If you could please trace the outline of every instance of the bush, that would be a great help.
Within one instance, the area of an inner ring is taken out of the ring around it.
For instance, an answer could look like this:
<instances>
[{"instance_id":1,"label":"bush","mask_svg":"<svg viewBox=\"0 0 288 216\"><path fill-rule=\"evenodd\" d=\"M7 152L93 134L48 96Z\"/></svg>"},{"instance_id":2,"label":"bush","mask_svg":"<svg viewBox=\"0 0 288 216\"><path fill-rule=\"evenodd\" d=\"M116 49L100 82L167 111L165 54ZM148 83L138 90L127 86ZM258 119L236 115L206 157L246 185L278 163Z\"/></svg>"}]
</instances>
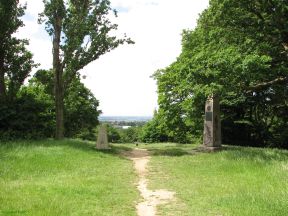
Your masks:
<instances>
[{"instance_id":1,"label":"bush","mask_svg":"<svg viewBox=\"0 0 288 216\"><path fill-rule=\"evenodd\" d=\"M168 140L168 135L164 133L158 121L157 122L157 118L154 117L154 118L143 126L140 137L140 140L145 143L163 142L167 142Z\"/></svg>"},{"instance_id":2,"label":"bush","mask_svg":"<svg viewBox=\"0 0 288 216\"><path fill-rule=\"evenodd\" d=\"M95 141L96 141L97 137L97 131L94 127L94 129L90 129L90 130L86 128L85 128L81 131L79 131L81 132L74 137L79 138L84 140Z\"/></svg>"},{"instance_id":3,"label":"bush","mask_svg":"<svg viewBox=\"0 0 288 216\"><path fill-rule=\"evenodd\" d=\"M43 90L43 86L30 86L28 87L22 87L15 99L1 103L0 106L0 139L4 140L23 139L36 139L53 136L54 126L55 122L54 117L53 101L49 99Z\"/></svg>"},{"instance_id":4,"label":"bush","mask_svg":"<svg viewBox=\"0 0 288 216\"><path fill-rule=\"evenodd\" d=\"M140 141L140 137L141 127L137 127L131 126L133 127L130 127L126 129L121 129L121 142L124 143L134 143Z\"/></svg>"}]
</instances>

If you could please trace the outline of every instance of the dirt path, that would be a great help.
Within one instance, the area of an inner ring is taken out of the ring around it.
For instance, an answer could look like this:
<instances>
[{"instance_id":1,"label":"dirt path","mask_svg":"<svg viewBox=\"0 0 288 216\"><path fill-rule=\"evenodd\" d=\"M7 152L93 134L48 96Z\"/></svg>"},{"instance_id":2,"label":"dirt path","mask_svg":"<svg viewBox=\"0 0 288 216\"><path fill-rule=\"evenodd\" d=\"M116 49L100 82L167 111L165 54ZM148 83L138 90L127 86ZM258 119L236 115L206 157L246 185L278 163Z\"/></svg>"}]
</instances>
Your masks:
<instances>
[{"instance_id":1,"label":"dirt path","mask_svg":"<svg viewBox=\"0 0 288 216\"><path fill-rule=\"evenodd\" d=\"M143 197L144 201L140 203L138 203L136 207L138 216L156 216L157 206L158 205L167 203L173 199L175 192L171 192L166 190L159 190L153 191L148 189L147 187L148 181L146 178L147 172L148 174L147 165L150 159L150 157L147 151L148 150L140 149L133 149L132 151L126 154L126 156L132 160L133 160L134 164L134 166L139 177L139 181L137 187L140 192L142 197Z\"/></svg>"}]
</instances>

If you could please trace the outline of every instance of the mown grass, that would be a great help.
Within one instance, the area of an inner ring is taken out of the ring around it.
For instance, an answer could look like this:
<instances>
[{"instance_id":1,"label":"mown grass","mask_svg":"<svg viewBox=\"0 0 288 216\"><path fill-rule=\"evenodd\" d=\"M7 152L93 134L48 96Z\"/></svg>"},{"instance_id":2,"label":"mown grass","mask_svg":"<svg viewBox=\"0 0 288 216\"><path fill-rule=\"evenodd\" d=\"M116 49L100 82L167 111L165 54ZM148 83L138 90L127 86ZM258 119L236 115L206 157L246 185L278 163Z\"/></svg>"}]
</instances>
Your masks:
<instances>
[{"instance_id":1,"label":"mown grass","mask_svg":"<svg viewBox=\"0 0 288 216\"><path fill-rule=\"evenodd\" d=\"M103 151L98 151L94 149L94 144L81 141L70 140L58 141L46 140L48 141L31 141L5 143L0 144L0 215L62 215L126 215L136 215L135 210L135 202L139 200L139 195L134 183L137 181L132 162L118 155L118 151L121 147L115 147L111 150Z\"/></svg>"},{"instance_id":2,"label":"mown grass","mask_svg":"<svg viewBox=\"0 0 288 216\"><path fill-rule=\"evenodd\" d=\"M170 144L164 145L141 146L150 150L153 156L150 163L150 188L155 189L164 188L170 190L175 191L177 199L168 205L158 207L161 215L247 215L268 215L283 216L288 214L288 151L282 150L232 147L228 147L222 151L210 153L193 152L194 145L185 145L183 146Z\"/></svg>"}]
</instances>

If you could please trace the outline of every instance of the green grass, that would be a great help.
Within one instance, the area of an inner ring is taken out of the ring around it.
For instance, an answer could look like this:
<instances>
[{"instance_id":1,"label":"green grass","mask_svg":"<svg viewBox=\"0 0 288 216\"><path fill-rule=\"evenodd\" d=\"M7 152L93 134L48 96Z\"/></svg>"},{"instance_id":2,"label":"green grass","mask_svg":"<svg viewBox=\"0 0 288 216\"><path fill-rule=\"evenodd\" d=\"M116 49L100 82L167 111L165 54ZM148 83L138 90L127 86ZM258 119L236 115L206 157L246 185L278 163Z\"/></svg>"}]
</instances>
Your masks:
<instances>
[{"instance_id":1,"label":"green grass","mask_svg":"<svg viewBox=\"0 0 288 216\"><path fill-rule=\"evenodd\" d=\"M113 144L113 146L118 147L127 148L125 149L130 149L130 150L134 148L146 149L150 152L152 156L158 156L162 155L169 156L180 156L190 154L189 151L190 151L200 145L198 144L185 144L165 143L148 143L150 144L139 143L136 147L136 144Z\"/></svg>"},{"instance_id":2,"label":"green grass","mask_svg":"<svg viewBox=\"0 0 288 216\"><path fill-rule=\"evenodd\" d=\"M159 211L160 215L250 215L267 215L283 216L288 215L288 151L283 150L230 147L222 151L210 153L198 152L190 152L196 146L188 145L177 145L170 144L166 145L146 145L141 146L150 150L153 156L150 163L150 186L153 190L162 188L175 191L177 200L169 205L160 206Z\"/></svg>"},{"instance_id":3,"label":"green grass","mask_svg":"<svg viewBox=\"0 0 288 216\"><path fill-rule=\"evenodd\" d=\"M0 144L0 215L81 215L136 215L135 204L141 200L135 185L137 178L131 161L120 156L118 152L135 148L135 144L115 144L111 150L103 151L95 150L94 143L72 140L56 141L28 141ZM227 147L223 151L208 153L192 150L198 145L182 145L170 143L163 144L139 144L137 148L145 148L149 150L152 156L150 163L149 186L153 189L167 189L176 192L176 199L168 205L162 205L158 207L159 215L242 215L275 215L284 216L288 215L288 151L282 150L233 147Z\"/></svg>"},{"instance_id":4,"label":"green grass","mask_svg":"<svg viewBox=\"0 0 288 216\"><path fill-rule=\"evenodd\" d=\"M35 141L13 142L4 144L0 144L0 215L54 215L82 215L136 215L135 210L135 204L140 197L134 183L138 180L134 171L132 162L117 155L121 147L115 147L111 150L103 151L98 151L94 149L94 144L81 141L70 140L58 141L46 140L48 141Z\"/></svg>"}]
</instances>

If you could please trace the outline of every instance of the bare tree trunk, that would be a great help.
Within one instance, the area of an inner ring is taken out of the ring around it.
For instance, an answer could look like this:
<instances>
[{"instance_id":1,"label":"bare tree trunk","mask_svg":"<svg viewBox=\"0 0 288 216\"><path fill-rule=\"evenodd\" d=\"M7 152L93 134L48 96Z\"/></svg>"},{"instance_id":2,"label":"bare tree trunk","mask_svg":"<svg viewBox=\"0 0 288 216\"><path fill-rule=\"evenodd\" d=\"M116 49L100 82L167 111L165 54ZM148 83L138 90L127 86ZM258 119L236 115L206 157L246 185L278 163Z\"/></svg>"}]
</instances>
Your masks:
<instances>
[{"instance_id":1,"label":"bare tree trunk","mask_svg":"<svg viewBox=\"0 0 288 216\"><path fill-rule=\"evenodd\" d=\"M53 46L53 60L54 82L55 86L54 89L55 97L56 119L56 127L55 138L58 139L63 139L64 135L64 105L63 98L64 100L63 81L63 70L61 66L60 53L60 45L61 27L62 21L61 17L55 17L54 31Z\"/></svg>"},{"instance_id":2,"label":"bare tree trunk","mask_svg":"<svg viewBox=\"0 0 288 216\"><path fill-rule=\"evenodd\" d=\"M0 99L1 99L5 98L6 94L5 78L4 63L4 59L3 55L0 55Z\"/></svg>"}]
</instances>

